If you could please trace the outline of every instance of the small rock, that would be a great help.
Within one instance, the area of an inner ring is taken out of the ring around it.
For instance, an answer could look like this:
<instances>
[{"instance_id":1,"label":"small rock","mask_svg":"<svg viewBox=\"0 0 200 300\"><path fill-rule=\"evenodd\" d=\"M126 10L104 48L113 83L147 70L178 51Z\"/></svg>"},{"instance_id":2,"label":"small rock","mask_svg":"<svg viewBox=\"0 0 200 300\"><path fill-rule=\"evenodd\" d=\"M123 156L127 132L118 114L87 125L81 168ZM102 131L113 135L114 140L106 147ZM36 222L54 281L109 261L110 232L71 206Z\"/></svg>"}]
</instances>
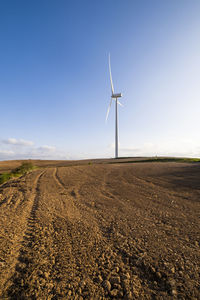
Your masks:
<instances>
[{"instance_id":1,"label":"small rock","mask_svg":"<svg viewBox=\"0 0 200 300\"><path fill-rule=\"evenodd\" d=\"M130 278L130 274L128 273L124 274L122 276L123 281L124 280L129 280Z\"/></svg>"},{"instance_id":2,"label":"small rock","mask_svg":"<svg viewBox=\"0 0 200 300\"><path fill-rule=\"evenodd\" d=\"M173 273L175 273L175 268L173 266L171 269L172 274Z\"/></svg>"},{"instance_id":3,"label":"small rock","mask_svg":"<svg viewBox=\"0 0 200 300\"><path fill-rule=\"evenodd\" d=\"M57 287L56 290L56 294L60 294L61 292L61 291L60 287Z\"/></svg>"},{"instance_id":4,"label":"small rock","mask_svg":"<svg viewBox=\"0 0 200 300\"><path fill-rule=\"evenodd\" d=\"M2 268L5 264L5 262L1 261L0 260L0 265Z\"/></svg>"},{"instance_id":5,"label":"small rock","mask_svg":"<svg viewBox=\"0 0 200 300\"><path fill-rule=\"evenodd\" d=\"M160 278L161 280L162 276L160 272L156 272L156 276L159 280Z\"/></svg>"},{"instance_id":6,"label":"small rock","mask_svg":"<svg viewBox=\"0 0 200 300\"><path fill-rule=\"evenodd\" d=\"M44 272L44 277L47 278L49 277L49 273L48 272Z\"/></svg>"},{"instance_id":7,"label":"small rock","mask_svg":"<svg viewBox=\"0 0 200 300\"><path fill-rule=\"evenodd\" d=\"M111 290L111 283L107 280L106 279L103 283L104 288L109 291Z\"/></svg>"},{"instance_id":8,"label":"small rock","mask_svg":"<svg viewBox=\"0 0 200 300\"><path fill-rule=\"evenodd\" d=\"M110 279L110 281L112 285L115 284L119 284L121 281L119 276L112 276Z\"/></svg>"},{"instance_id":9,"label":"small rock","mask_svg":"<svg viewBox=\"0 0 200 300\"><path fill-rule=\"evenodd\" d=\"M51 261L54 266L55 262L55 257L52 257L51 260Z\"/></svg>"},{"instance_id":10,"label":"small rock","mask_svg":"<svg viewBox=\"0 0 200 300\"><path fill-rule=\"evenodd\" d=\"M114 271L117 273L119 272L119 267L115 267Z\"/></svg>"},{"instance_id":11,"label":"small rock","mask_svg":"<svg viewBox=\"0 0 200 300\"><path fill-rule=\"evenodd\" d=\"M183 276L183 272L181 271L179 271L179 275L182 276Z\"/></svg>"},{"instance_id":12,"label":"small rock","mask_svg":"<svg viewBox=\"0 0 200 300\"><path fill-rule=\"evenodd\" d=\"M170 279L168 282L170 286L171 287L175 287L176 283L174 279Z\"/></svg>"},{"instance_id":13,"label":"small rock","mask_svg":"<svg viewBox=\"0 0 200 300\"><path fill-rule=\"evenodd\" d=\"M85 284L86 286L86 281L82 280L80 283L80 287L83 288L84 288Z\"/></svg>"},{"instance_id":14,"label":"small rock","mask_svg":"<svg viewBox=\"0 0 200 300\"><path fill-rule=\"evenodd\" d=\"M101 283L103 280L102 276L100 275L98 275L97 281Z\"/></svg>"},{"instance_id":15,"label":"small rock","mask_svg":"<svg viewBox=\"0 0 200 300\"><path fill-rule=\"evenodd\" d=\"M72 294L72 291L70 289L67 294L69 296L73 295Z\"/></svg>"},{"instance_id":16,"label":"small rock","mask_svg":"<svg viewBox=\"0 0 200 300\"><path fill-rule=\"evenodd\" d=\"M21 287L25 286L24 285L24 280L22 278L20 283Z\"/></svg>"},{"instance_id":17,"label":"small rock","mask_svg":"<svg viewBox=\"0 0 200 300\"><path fill-rule=\"evenodd\" d=\"M165 262L163 263L166 268L168 268L169 263L167 262Z\"/></svg>"},{"instance_id":18,"label":"small rock","mask_svg":"<svg viewBox=\"0 0 200 300\"><path fill-rule=\"evenodd\" d=\"M174 289L173 288L171 292L172 296L173 296L177 295L177 291Z\"/></svg>"},{"instance_id":19,"label":"small rock","mask_svg":"<svg viewBox=\"0 0 200 300\"><path fill-rule=\"evenodd\" d=\"M153 282L154 286L158 287L156 286L158 285L156 281Z\"/></svg>"},{"instance_id":20,"label":"small rock","mask_svg":"<svg viewBox=\"0 0 200 300\"><path fill-rule=\"evenodd\" d=\"M152 273L156 273L156 269L155 268L151 266L150 269Z\"/></svg>"},{"instance_id":21,"label":"small rock","mask_svg":"<svg viewBox=\"0 0 200 300\"><path fill-rule=\"evenodd\" d=\"M38 270L37 274L39 274L37 275L43 277L44 274L43 273L41 270Z\"/></svg>"},{"instance_id":22,"label":"small rock","mask_svg":"<svg viewBox=\"0 0 200 300\"><path fill-rule=\"evenodd\" d=\"M119 296L118 295L118 290L116 289L114 289L110 291L110 295L113 297Z\"/></svg>"},{"instance_id":23,"label":"small rock","mask_svg":"<svg viewBox=\"0 0 200 300\"><path fill-rule=\"evenodd\" d=\"M127 294L126 292L126 298L129 299L133 299L132 296L132 292L130 290Z\"/></svg>"}]
</instances>

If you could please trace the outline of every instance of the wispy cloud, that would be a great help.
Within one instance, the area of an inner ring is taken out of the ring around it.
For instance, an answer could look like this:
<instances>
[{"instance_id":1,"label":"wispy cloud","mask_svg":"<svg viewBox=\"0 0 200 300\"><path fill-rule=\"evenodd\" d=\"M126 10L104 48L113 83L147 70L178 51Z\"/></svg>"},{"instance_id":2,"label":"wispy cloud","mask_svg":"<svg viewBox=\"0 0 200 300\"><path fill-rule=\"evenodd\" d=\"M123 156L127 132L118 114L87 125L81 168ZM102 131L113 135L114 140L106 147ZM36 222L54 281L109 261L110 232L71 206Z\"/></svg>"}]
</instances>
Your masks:
<instances>
[{"instance_id":1,"label":"wispy cloud","mask_svg":"<svg viewBox=\"0 0 200 300\"><path fill-rule=\"evenodd\" d=\"M10 138L8 138L0 141L0 160L19 159L30 159L28 158L35 159L69 159L68 155L65 152L58 149L54 146L50 145L43 145L36 147L32 141L20 139Z\"/></svg>"},{"instance_id":2,"label":"wispy cloud","mask_svg":"<svg viewBox=\"0 0 200 300\"><path fill-rule=\"evenodd\" d=\"M14 138L9 138L5 140L2 140L2 143L10 145L21 146L32 146L35 144L31 141L20 139L18 139L18 140Z\"/></svg>"},{"instance_id":3,"label":"wispy cloud","mask_svg":"<svg viewBox=\"0 0 200 300\"><path fill-rule=\"evenodd\" d=\"M56 148L57 147L45 145L40 147L39 146L38 150L50 152L55 152Z\"/></svg>"},{"instance_id":4,"label":"wispy cloud","mask_svg":"<svg viewBox=\"0 0 200 300\"><path fill-rule=\"evenodd\" d=\"M125 147L120 148L120 155L123 156L129 156L127 155L134 156L170 156L191 157L200 157L200 145L198 146L193 144L192 141L188 140L181 140L178 142L178 146L177 147L176 141L172 140L170 141L164 142L166 141L162 141L159 143L145 143L145 144L134 147Z\"/></svg>"},{"instance_id":5,"label":"wispy cloud","mask_svg":"<svg viewBox=\"0 0 200 300\"><path fill-rule=\"evenodd\" d=\"M10 156L14 155L14 152L9 150L0 150L0 156Z\"/></svg>"}]
</instances>

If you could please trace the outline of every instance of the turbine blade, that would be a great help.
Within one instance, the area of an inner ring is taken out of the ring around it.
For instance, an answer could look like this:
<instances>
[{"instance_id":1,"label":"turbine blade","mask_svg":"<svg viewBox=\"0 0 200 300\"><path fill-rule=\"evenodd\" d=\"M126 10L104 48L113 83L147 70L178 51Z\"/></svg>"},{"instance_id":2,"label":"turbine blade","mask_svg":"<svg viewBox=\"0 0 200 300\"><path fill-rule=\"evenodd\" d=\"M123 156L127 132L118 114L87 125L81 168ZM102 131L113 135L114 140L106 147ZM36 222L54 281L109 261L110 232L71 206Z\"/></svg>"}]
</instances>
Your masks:
<instances>
[{"instance_id":1,"label":"turbine blade","mask_svg":"<svg viewBox=\"0 0 200 300\"><path fill-rule=\"evenodd\" d=\"M124 107L124 105L119 102L119 99L117 102L120 106Z\"/></svg>"},{"instance_id":2,"label":"turbine blade","mask_svg":"<svg viewBox=\"0 0 200 300\"><path fill-rule=\"evenodd\" d=\"M112 102L112 98L111 98L107 112L106 117L106 123L107 121L110 109Z\"/></svg>"},{"instance_id":3,"label":"turbine blade","mask_svg":"<svg viewBox=\"0 0 200 300\"><path fill-rule=\"evenodd\" d=\"M114 88L112 80L111 68L110 57L110 52L109 55L109 68L110 78L111 86L112 96L114 93Z\"/></svg>"},{"instance_id":4,"label":"turbine blade","mask_svg":"<svg viewBox=\"0 0 200 300\"><path fill-rule=\"evenodd\" d=\"M121 103L118 99L117 102L120 106L124 107L123 103L122 105ZM116 101L116 98L114 98L112 99Z\"/></svg>"}]
</instances>

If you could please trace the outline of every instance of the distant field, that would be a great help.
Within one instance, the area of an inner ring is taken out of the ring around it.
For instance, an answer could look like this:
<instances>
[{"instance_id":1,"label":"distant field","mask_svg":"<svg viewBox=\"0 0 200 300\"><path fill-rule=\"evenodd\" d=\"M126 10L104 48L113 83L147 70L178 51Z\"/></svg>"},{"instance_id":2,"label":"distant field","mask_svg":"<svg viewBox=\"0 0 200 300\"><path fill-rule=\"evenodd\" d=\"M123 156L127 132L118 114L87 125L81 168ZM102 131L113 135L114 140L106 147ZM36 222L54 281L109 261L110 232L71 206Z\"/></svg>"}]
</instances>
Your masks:
<instances>
[{"instance_id":1,"label":"distant field","mask_svg":"<svg viewBox=\"0 0 200 300\"><path fill-rule=\"evenodd\" d=\"M200 265L200 221L199 217L200 205L200 167L199 160L172 158L122 158L118 159L109 159L74 161L50 161L32 160L31 163L37 168L19 178L12 179L0 186L0 299L200 299L199 281ZM24 161L0 162L0 173L8 172L19 167Z\"/></svg>"},{"instance_id":2,"label":"distant field","mask_svg":"<svg viewBox=\"0 0 200 300\"><path fill-rule=\"evenodd\" d=\"M0 174L4 172L8 172L18 167L23 163L26 162L30 162L34 165L38 167L54 167L52 166L58 167L62 166L62 167L66 166L81 165L90 164L121 163L125 163L146 162L185 162L185 163L189 162L191 163L200 162L200 158L186 158L166 157L121 157L117 159L112 158L110 159L97 159L75 160L16 160L4 161L0 161Z\"/></svg>"}]
</instances>

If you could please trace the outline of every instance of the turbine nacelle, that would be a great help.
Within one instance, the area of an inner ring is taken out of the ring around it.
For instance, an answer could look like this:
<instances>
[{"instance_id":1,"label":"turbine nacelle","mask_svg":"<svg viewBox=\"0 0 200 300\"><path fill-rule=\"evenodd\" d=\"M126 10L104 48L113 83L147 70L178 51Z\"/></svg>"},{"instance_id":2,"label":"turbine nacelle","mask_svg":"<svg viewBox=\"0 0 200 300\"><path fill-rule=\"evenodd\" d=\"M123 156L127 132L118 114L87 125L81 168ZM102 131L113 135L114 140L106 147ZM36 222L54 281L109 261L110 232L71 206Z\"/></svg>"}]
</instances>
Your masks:
<instances>
[{"instance_id":1,"label":"turbine nacelle","mask_svg":"<svg viewBox=\"0 0 200 300\"><path fill-rule=\"evenodd\" d=\"M122 94L120 93L116 93L118 94L112 94L111 98L118 98L122 97Z\"/></svg>"}]
</instances>

